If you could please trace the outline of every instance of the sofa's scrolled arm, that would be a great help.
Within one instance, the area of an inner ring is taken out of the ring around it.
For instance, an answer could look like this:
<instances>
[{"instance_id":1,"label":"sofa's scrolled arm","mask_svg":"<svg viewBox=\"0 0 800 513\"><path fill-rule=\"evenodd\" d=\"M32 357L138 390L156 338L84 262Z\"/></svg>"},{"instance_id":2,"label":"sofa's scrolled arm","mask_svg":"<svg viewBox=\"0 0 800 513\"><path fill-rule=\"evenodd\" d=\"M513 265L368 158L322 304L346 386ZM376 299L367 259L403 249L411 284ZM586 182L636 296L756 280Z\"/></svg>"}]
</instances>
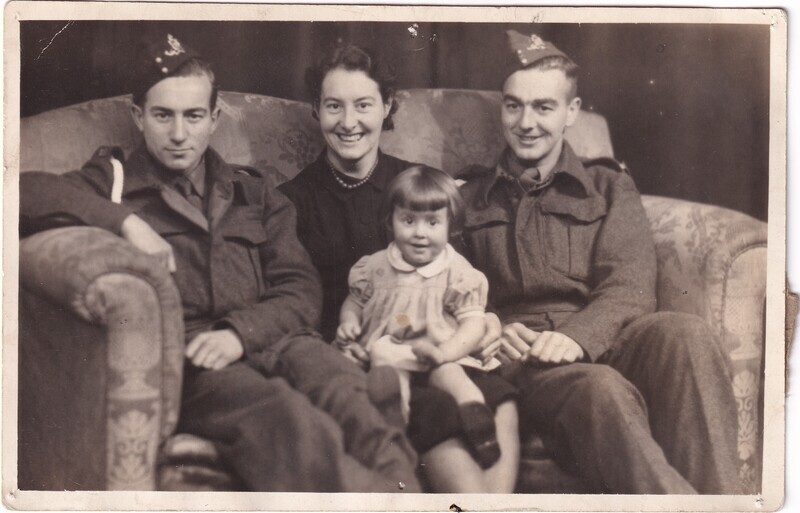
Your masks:
<instances>
[{"instance_id":1,"label":"sofa's scrolled arm","mask_svg":"<svg viewBox=\"0 0 800 513\"><path fill-rule=\"evenodd\" d=\"M155 485L154 466L157 450L162 441L173 432L178 418L183 362L183 327L180 297L169 272L154 259L139 251L126 241L104 230L84 227L73 227L46 231L23 240L20 245L20 275L23 292L39 296L54 304L66 306L80 318L104 328L107 356L106 374L99 382L105 383L106 407L106 470L105 487L109 489L153 489Z\"/></svg>"},{"instance_id":2,"label":"sofa's scrolled arm","mask_svg":"<svg viewBox=\"0 0 800 513\"><path fill-rule=\"evenodd\" d=\"M715 206L667 198L644 196L643 201L653 230L658 258L658 301L660 310L685 311L703 316L716 332L723 349L730 358L733 390L738 410L738 437L739 475L743 490L753 493L760 488L761 451L760 418L761 361L764 341L764 315L766 291L767 251L767 224L742 213Z\"/></svg>"},{"instance_id":3,"label":"sofa's scrolled arm","mask_svg":"<svg viewBox=\"0 0 800 513\"><path fill-rule=\"evenodd\" d=\"M660 310L672 310L698 313L705 318L723 338L728 333L740 331L733 324L736 320L730 309L733 305L742 310L741 318L754 319L755 330L760 330L766 290L766 262L767 224L737 211L715 206L662 197L643 196L643 204L650 219L657 250L659 271L658 297Z\"/></svg>"}]
</instances>

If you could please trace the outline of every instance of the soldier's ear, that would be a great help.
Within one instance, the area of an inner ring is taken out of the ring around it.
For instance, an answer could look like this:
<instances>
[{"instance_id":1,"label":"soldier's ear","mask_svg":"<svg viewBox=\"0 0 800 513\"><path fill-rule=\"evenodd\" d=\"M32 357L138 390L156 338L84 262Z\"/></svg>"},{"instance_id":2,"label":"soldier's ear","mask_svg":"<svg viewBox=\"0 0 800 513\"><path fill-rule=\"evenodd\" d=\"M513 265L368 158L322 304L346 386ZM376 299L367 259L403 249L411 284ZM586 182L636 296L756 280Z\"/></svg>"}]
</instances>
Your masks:
<instances>
[{"instance_id":1,"label":"soldier's ear","mask_svg":"<svg viewBox=\"0 0 800 513\"><path fill-rule=\"evenodd\" d=\"M567 114L565 126L572 126L576 120L579 113L582 101L581 101L580 97L575 96L569 103L567 107Z\"/></svg>"},{"instance_id":2,"label":"soldier's ear","mask_svg":"<svg viewBox=\"0 0 800 513\"><path fill-rule=\"evenodd\" d=\"M216 129L220 118L221 111L221 108L217 105L211 113L212 125L211 130L212 134Z\"/></svg>"},{"instance_id":3,"label":"soldier's ear","mask_svg":"<svg viewBox=\"0 0 800 513\"><path fill-rule=\"evenodd\" d=\"M135 104L132 104L131 109L131 114L134 122L139 130L139 131L143 131L143 119L144 113L141 107Z\"/></svg>"}]
</instances>

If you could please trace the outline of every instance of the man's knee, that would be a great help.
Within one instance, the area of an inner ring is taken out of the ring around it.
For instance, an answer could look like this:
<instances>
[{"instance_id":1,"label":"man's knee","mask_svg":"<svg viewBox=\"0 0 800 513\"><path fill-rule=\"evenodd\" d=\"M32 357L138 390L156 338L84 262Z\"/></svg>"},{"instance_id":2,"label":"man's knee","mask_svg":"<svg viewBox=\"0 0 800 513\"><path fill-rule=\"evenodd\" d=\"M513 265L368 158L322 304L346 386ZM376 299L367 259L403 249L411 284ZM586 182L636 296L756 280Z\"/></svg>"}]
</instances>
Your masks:
<instances>
[{"instance_id":1,"label":"man's knee","mask_svg":"<svg viewBox=\"0 0 800 513\"><path fill-rule=\"evenodd\" d=\"M275 373L288 379L297 386L307 382L314 382L334 379L354 379L361 381L365 380L363 371L353 362L345 357L339 350L324 341L317 333L310 330L302 330L285 337L279 342L274 351L277 362L274 368Z\"/></svg>"},{"instance_id":2,"label":"man's knee","mask_svg":"<svg viewBox=\"0 0 800 513\"><path fill-rule=\"evenodd\" d=\"M638 319L625 328L622 335L624 344L630 344L641 345L651 351L655 350L669 358L672 365L678 365L682 358L690 358L694 360L705 355L716 357L721 356L721 348L718 338L713 332L709 324L699 316L678 312L657 312Z\"/></svg>"},{"instance_id":3,"label":"man's knee","mask_svg":"<svg viewBox=\"0 0 800 513\"><path fill-rule=\"evenodd\" d=\"M523 426L540 424L541 418L553 417L559 425L579 423L599 427L609 423L624 422L631 416L647 416L646 404L639 391L617 371L608 365L592 363L576 363L537 372L551 374L546 379L547 383L542 392L525 395L520 399L520 422ZM542 383L535 380L527 385L522 384L521 389L528 388L535 391ZM536 368L529 372L536 373Z\"/></svg>"},{"instance_id":4,"label":"man's knee","mask_svg":"<svg viewBox=\"0 0 800 513\"><path fill-rule=\"evenodd\" d=\"M571 406L581 412L586 412L592 421L621 419L625 416L632 415L646 415L646 404L636 387L626 379L617 371L609 366L600 364L585 364L586 366L572 383L573 390Z\"/></svg>"}]
</instances>

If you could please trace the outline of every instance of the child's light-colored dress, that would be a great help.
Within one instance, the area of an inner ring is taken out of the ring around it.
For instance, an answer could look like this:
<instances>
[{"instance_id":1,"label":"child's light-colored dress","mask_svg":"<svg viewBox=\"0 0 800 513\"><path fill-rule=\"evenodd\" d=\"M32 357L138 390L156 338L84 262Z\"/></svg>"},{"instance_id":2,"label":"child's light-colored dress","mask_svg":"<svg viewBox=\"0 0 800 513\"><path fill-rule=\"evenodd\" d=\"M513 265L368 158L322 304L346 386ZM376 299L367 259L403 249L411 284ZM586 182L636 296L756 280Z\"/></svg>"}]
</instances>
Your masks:
<instances>
[{"instance_id":1,"label":"child's light-colored dress","mask_svg":"<svg viewBox=\"0 0 800 513\"><path fill-rule=\"evenodd\" d=\"M351 269L349 277L350 297L363 308L360 343L369 352L372 365L389 365L399 370L421 372L429 370L426 365L418 361L411 349L412 342L427 340L437 346L449 340L454 334L460 321L471 316L484 316L488 291L487 278L449 245L430 263L421 267L414 267L406 262L395 244L391 243L387 249L361 258ZM486 365L473 356L466 356L457 362L463 365L491 371L501 364L495 358ZM408 378L401 373L401 386L403 394L404 412L407 413Z\"/></svg>"}]
</instances>

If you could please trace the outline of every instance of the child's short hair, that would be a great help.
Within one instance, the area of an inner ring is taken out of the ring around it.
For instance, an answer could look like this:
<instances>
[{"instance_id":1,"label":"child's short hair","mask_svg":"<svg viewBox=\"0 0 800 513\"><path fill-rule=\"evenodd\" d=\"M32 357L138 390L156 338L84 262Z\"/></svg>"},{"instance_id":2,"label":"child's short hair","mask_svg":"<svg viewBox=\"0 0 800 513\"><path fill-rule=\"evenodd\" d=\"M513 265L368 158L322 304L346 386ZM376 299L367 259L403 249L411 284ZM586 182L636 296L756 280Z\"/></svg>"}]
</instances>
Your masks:
<instances>
[{"instance_id":1,"label":"child's short hair","mask_svg":"<svg viewBox=\"0 0 800 513\"><path fill-rule=\"evenodd\" d=\"M431 211L447 207L449 227L449 233L451 237L460 234L465 218L465 204L455 180L445 172L423 165L416 165L405 170L396 176L390 184L387 190L383 207L384 211L384 220L391 235L392 231L392 218L395 207L400 207L415 211Z\"/></svg>"}]
</instances>

